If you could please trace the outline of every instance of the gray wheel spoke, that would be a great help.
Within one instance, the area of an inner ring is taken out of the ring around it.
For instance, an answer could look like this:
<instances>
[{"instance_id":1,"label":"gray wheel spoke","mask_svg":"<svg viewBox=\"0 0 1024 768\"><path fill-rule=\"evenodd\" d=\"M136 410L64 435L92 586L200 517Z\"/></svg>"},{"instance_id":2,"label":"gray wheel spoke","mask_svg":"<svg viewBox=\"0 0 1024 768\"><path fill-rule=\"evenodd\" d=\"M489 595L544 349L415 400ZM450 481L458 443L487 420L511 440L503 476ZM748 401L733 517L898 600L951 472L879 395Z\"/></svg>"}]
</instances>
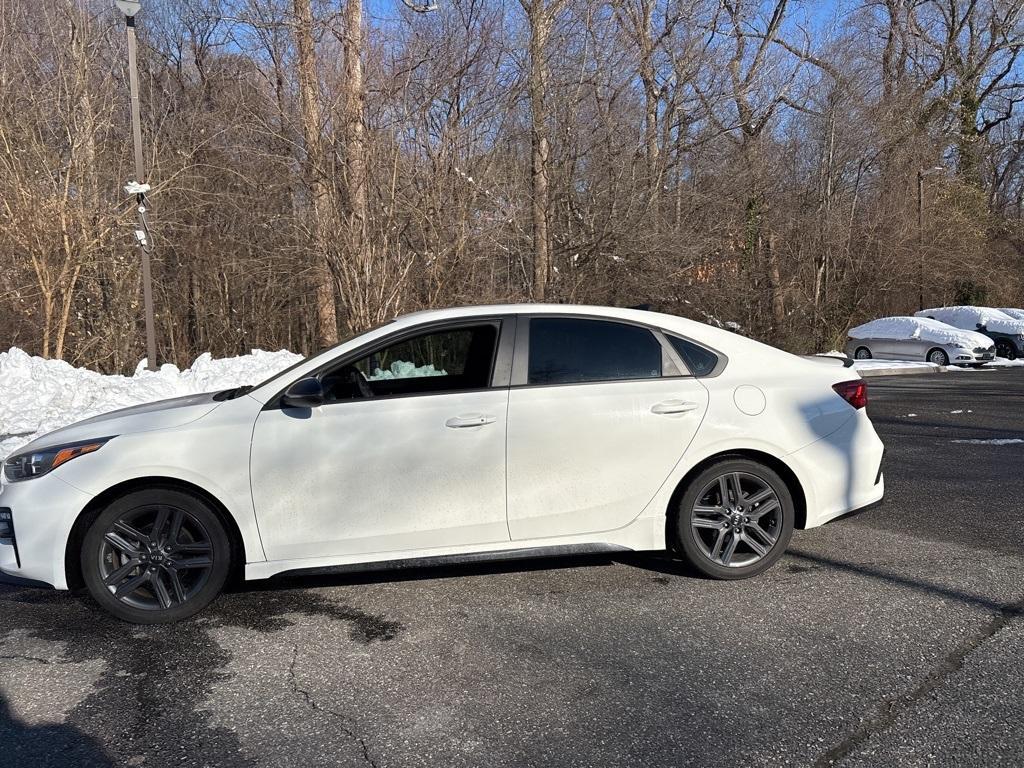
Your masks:
<instances>
[{"instance_id":1,"label":"gray wheel spoke","mask_svg":"<svg viewBox=\"0 0 1024 768\"><path fill-rule=\"evenodd\" d=\"M133 592L140 586L149 580L150 574L144 569L142 573L122 583L116 590L114 594L119 599Z\"/></svg>"},{"instance_id":2,"label":"gray wheel spoke","mask_svg":"<svg viewBox=\"0 0 1024 768\"><path fill-rule=\"evenodd\" d=\"M728 507L730 503L729 489L728 484L728 478L725 476L721 476L718 480L720 495L721 495L720 504L723 507Z\"/></svg>"},{"instance_id":3,"label":"gray wheel spoke","mask_svg":"<svg viewBox=\"0 0 1024 768\"><path fill-rule=\"evenodd\" d=\"M742 541L748 545L757 554L762 557L769 551L759 543L754 540L746 531L741 536Z\"/></svg>"},{"instance_id":4,"label":"gray wheel spoke","mask_svg":"<svg viewBox=\"0 0 1024 768\"><path fill-rule=\"evenodd\" d=\"M729 565L736 550L739 540L738 535L734 532L729 535L729 541L722 553L721 560L724 565Z\"/></svg>"},{"instance_id":5,"label":"gray wheel spoke","mask_svg":"<svg viewBox=\"0 0 1024 768\"><path fill-rule=\"evenodd\" d=\"M172 547L176 546L178 538L184 518L184 512L179 509L175 509L171 518L169 530L168 530L165 543Z\"/></svg>"},{"instance_id":6,"label":"gray wheel spoke","mask_svg":"<svg viewBox=\"0 0 1024 768\"><path fill-rule=\"evenodd\" d=\"M182 553L190 553L194 554L201 553L210 553L212 548L209 543L201 542L189 542L191 543L180 544L180 543L172 547L175 552Z\"/></svg>"},{"instance_id":7,"label":"gray wheel spoke","mask_svg":"<svg viewBox=\"0 0 1024 768\"><path fill-rule=\"evenodd\" d=\"M140 565L140 561L134 558L112 572L104 578L104 583L108 586L113 586L124 580L134 569Z\"/></svg>"},{"instance_id":8,"label":"gray wheel spoke","mask_svg":"<svg viewBox=\"0 0 1024 768\"><path fill-rule=\"evenodd\" d=\"M162 506L158 508L156 519L153 525L150 537L153 542L157 543L161 543L163 538L168 521L170 517L170 508Z\"/></svg>"},{"instance_id":9,"label":"gray wheel spoke","mask_svg":"<svg viewBox=\"0 0 1024 768\"><path fill-rule=\"evenodd\" d=\"M772 536L759 525L754 524L746 526L746 531L748 535L752 533L757 535L761 540L769 549L775 545L776 538Z\"/></svg>"},{"instance_id":10,"label":"gray wheel spoke","mask_svg":"<svg viewBox=\"0 0 1024 768\"><path fill-rule=\"evenodd\" d=\"M751 505L758 504L770 498L774 495L774 491L769 487L767 487L758 492L753 494L746 499L746 503Z\"/></svg>"},{"instance_id":11,"label":"gray wheel spoke","mask_svg":"<svg viewBox=\"0 0 1024 768\"><path fill-rule=\"evenodd\" d=\"M122 553L133 557L139 555L141 552L140 548L134 545L118 533L113 532L109 532L104 535L104 540L118 551Z\"/></svg>"},{"instance_id":12,"label":"gray wheel spoke","mask_svg":"<svg viewBox=\"0 0 1024 768\"><path fill-rule=\"evenodd\" d=\"M694 518L692 522L693 527L709 529L716 529L720 530L725 528L728 523L724 520L713 520L705 518Z\"/></svg>"},{"instance_id":13,"label":"gray wheel spoke","mask_svg":"<svg viewBox=\"0 0 1024 768\"><path fill-rule=\"evenodd\" d=\"M156 595L162 608L166 609L170 607L173 602L171 596L161 578L160 570L150 574L150 580Z\"/></svg>"},{"instance_id":14,"label":"gray wheel spoke","mask_svg":"<svg viewBox=\"0 0 1024 768\"><path fill-rule=\"evenodd\" d=\"M173 568L177 570L183 570L207 567L213 564L210 557L206 556L196 556L198 557L185 558L174 561Z\"/></svg>"},{"instance_id":15,"label":"gray wheel spoke","mask_svg":"<svg viewBox=\"0 0 1024 768\"><path fill-rule=\"evenodd\" d=\"M748 511L747 516L753 521L758 521L766 514L779 508L779 504L777 500L773 499L763 503L755 509Z\"/></svg>"},{"instance_id":16,"label":"gray wheel spoke","mask_svg":"<svg viewBox=\"0 0 1024 768\"><path fill-rule=\"evenodd\" d=\"M181 582L180 577L176 570L172 568L167 571L174 595L176 600L180 603L186 601L186 592Z\"/></svg>"},{"instance_id":17,"label":"gray wheel spoke","mask_svg":"<svg viewBox=\"0 0 1024 768\"><path fill-rule=\"evenodd\" d=\"M715 515L724 516L725 514L725 507L719 506L697 505L693 507L695 513L703 515Z\"/></svg>"},{"instance_id":18,"label":"gray wheel spoke","mask_svg":"<svg viewBox=\"0 0 1024 768\"><path fill-rule=\"evenodd\" d=\"M724 542L729 532L723 528L718 532L714 546L711 552L711 560L718 560L720 556Z\"/></svg>"},{"instance_id":19,"label":"gray wheel spoke","mask_svg":"<svg viewBox=\"0 0 1024 768\"><path fill-rule=\"evenodd\" d=\"M113 524L113 529L117 532L130 539L136 540L142 545L148 544L150 540L149 537L120 520Z\"/></svg>"}]
</instances>

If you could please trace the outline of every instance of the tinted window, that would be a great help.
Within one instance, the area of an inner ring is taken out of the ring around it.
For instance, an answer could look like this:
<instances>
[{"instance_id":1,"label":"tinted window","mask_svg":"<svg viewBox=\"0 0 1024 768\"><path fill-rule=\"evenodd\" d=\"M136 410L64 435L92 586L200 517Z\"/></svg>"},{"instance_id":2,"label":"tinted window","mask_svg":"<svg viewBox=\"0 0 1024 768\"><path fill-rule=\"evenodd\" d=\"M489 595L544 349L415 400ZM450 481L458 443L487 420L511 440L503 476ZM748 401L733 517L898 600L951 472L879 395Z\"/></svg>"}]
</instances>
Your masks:
<instances>
[{"instance_id":1,"label":"tinted window","mask_svg":"<svg viewBox=\"0 0 1024 768\"><path fill-rule=\"evenodd\" d=\"M498 332L496 323L445 329L414 336L378 349L362 358L321 376L329 400L341 400L371 397L482 389L489 386Z\"/></svg>"},{"instance_id":2,"label":"tinted window","mask_svg":"<svg viewBox=\"0 0 1024 768\"><path fill-rule=\"evenodd\" d=\"M625 379L654 378L661 376L662 353L660 344L650 331L640 327L604 321L577 319L536 318L530 321L528 384L550 384Z\"/></svg>"},{"instance_id":3,"label":"tinted window","mask_svg":"<svg viewBox=\"0 0 1024 768\"><path fill-rule=\"evenodd\" d=\"M669 335L667 338L677 352L682 358L690 372L695 376L702 376L710 374L716 367L719 360L718 356L706 349L686 340Z\"/></svg>"}]
</instances>

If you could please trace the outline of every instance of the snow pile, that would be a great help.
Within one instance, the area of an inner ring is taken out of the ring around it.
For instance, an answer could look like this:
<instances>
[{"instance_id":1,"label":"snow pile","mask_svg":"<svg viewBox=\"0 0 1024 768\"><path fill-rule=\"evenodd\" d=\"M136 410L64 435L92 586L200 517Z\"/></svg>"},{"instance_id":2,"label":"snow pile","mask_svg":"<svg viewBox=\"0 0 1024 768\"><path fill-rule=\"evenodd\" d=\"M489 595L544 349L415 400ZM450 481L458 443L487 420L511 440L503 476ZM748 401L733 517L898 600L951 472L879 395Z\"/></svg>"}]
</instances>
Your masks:
<instances>
[{"instance_id":1,"label":"snow pile","mask_svg":"<svg viewBox=\"0 0 1024 768\"><path fill-rule=\"evenodd\" d=\"M903 340L916 339L941 344L962 344L971 349L979 347L986 348L993 346L992 340L980 333L970 330L963 330L938 320L925 317L898 316L878 319L853 328L849 332L850 337L856 339L886 339Z\"/></svg>"},{"instance_id":2,"label":"snow pile","mask_svg":"<svg viewBox=\"0 0 1024 768\"><path fill-rule=\"evenodd\" d=\"M1024 321L1015 319L999 310L987 307L965 306L948 307L928 309L915 313L915 317L924 317L933 318L958 328L975 331L980 325L985 327L991 332L1014 334L1024 334Z\"/></svg>"},{"instance_id":3,"label":"snow pile","mask_svg":"<svg viewBox=\"0 0 1024 768\"><path fill-rule=\"evenodd\" d=\"M368 379L372 381L376 380L399 379L434 376L447 376L447 371L436 369L433 364L429 364L417 367L414 363L399 360L392 363L388 369L376 368L374 372Z\"/></svg>"},{"instance_id":4,"label":"snow pile","mask_svg":"<svg viewBox=\"0 0 1024 768\"><path fill-rule=\"evenodd\" d=\"M999 308L999 311L1017 320L1024 321L1024 310L1015 308Z\"/></svg>"},{"instance_id":5,"label":"snow pile","mask_svg":"<svg viewBox=\"0 0 1024 768\"><path fill-rule=\"evenodd\" d=\"M8 455L18 447L45 433L92 416L130 406L185 395L221 390L245 384L257 384L298 361L301 357L288 351L270 352L254 349L251 354L233 358L213 359L209 353L199 356L188 370L181 371L174 365L164 365L157 371L148 371L141 362L133 376L105 375L60 361L34 357L17 348L11 348L7 353L0 353L0 457Z\"/></svg>"}]
</instances>

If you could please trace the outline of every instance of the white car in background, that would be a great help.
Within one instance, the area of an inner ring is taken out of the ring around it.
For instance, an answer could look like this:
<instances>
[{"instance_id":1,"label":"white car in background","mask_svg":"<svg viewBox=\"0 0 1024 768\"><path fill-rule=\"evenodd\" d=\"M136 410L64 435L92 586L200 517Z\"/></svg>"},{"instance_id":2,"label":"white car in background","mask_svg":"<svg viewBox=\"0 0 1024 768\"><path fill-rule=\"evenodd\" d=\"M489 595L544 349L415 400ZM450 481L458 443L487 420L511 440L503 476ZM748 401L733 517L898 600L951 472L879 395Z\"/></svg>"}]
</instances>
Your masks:
<instances>
[{"instance_id":1,"label":"white car in background","mask_svg":"<svg viewBox=\"0 0 1024 768\"><path fill-rule=\"evenodd\" d=\"M926 309L915 313L916 317L932 318L964 330L979 331L995 343L997 357L1013 360L1024 355L1024 320L1018 320L1000 310L988 307L966 306L947 307Z\"/></svg>"},{"instance_id":2,"label":"white car in background","mask_svg":"<svg viewBox=\"0 0 1024 768\"><path fill-rule=\"evenodd\" d=\"M319 573L373 563L394 565L586 551L673 550L706 576L732 580L762 573L784 553L794 528L812 528L883 498L882 445L866 412L866 386L850 368L811 362L724 330L674 316L636 310L554 305L514 305L428 311L402 317L300 362L262 384L135 407L79 422L38 439L4 462L0 507L0 571L65 589L84 585L101 606L122 619L143 623L169 622L192 615L216 598L231 573L257 580L288 572Z\"/></svg>"},{"instance_id":3,"label":"white car in background","mask_svg":"<svg viewBox=\"0 0 1024 768\"><path fill-rule=\"evenodd\" d=\"M895 316L877 319L850 329L846 346L846 355L857 360L880 359L907 361L926 361L940 365L980 366L995 359L995 350L993 342L983 334L959 329L937 320L921 317Z\"/></svg>"}]
</instances>

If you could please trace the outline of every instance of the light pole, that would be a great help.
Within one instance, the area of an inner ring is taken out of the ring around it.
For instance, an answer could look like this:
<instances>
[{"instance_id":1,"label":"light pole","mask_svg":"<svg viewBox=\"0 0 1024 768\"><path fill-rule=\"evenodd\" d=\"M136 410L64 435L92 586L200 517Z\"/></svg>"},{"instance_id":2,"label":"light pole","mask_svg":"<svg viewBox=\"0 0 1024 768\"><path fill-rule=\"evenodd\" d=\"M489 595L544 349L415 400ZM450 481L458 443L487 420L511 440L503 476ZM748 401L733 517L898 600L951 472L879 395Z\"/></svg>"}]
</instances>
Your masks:
<instances>
[{"instance_id":1,"label":"light pole","mask_svg":"<svg viewBox=\"0 0 1024 768\"><path fill-rule=\"evenodd\" d=\"M137 44L135 28L135 16L141 8L141 0L115 0L115 4L125 15L128 48L131 110L134 149L135 181L127 184L124 191L135 196L137 209L137 228L135 232L142 256L142 275L146 330L147 366L148 370L156 370L156 348L150 253L152 249L145 217L147 207L145 194L151 187L144 182L144 174L138 73L137 68Z\"/></svg>"},{"instance_id":2,"label":"light pole","mask_svg":"<svg viewBox=\"0 0 1024 768\"><path fill-rule=\"evenodd\" d=\"M919 298L919 310L924 310L924 225L923 221L924 199L924 177L945 171L944 166L935 166L927 169L919 169L917 173L917 202L918 236L918 276Z\"/></svg>"}]
</instances>

